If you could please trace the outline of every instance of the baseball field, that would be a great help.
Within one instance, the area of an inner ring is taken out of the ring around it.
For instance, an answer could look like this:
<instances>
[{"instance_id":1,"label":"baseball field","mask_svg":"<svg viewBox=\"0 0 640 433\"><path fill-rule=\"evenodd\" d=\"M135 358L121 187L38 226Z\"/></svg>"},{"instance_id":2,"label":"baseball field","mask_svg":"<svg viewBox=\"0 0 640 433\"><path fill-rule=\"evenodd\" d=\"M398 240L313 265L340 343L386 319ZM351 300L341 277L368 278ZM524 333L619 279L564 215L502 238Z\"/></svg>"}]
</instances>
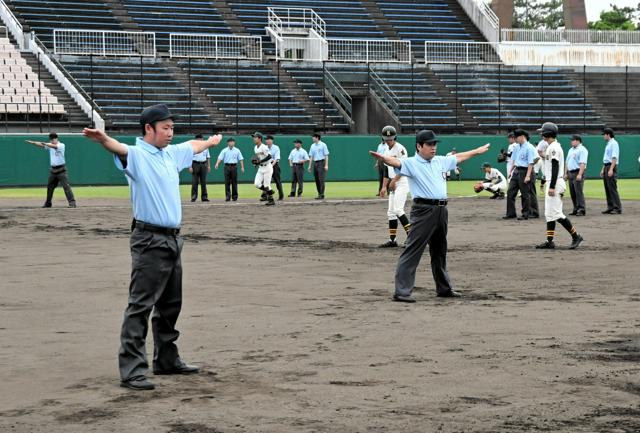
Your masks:
<instances>
[{"instance_id":1,"label":"baseball field","mask_svg":"<svg viewBox=\"0 0 640 433\"><path fill-rule=\"evenodd\" d=\"M43 190L1 190L0 207L2 287L0 294L0 432L163 432L182 433L257 432L640 432L640 316L637 218L640 202L627 200L634 181L622 181L623 215L600 215L605 204L595 197L587 201L587 216L573 220L586 241L577 251L568 250L569 236L559 228L556 251L537 251L532 246L543 239L545 227L543 220L503 222L504 202L480 198L452 198L449 207L449 269L455 288L465 295L456 300L435 298L427 255L423 259L417 275L416 304L390 303L395 263L401 250L375 248L386 239L386 200L371 198L376 184L351 185L350 200L286 201L270 209L258 205L248 189L239 203L184 203L184 304L179 323L181 356L205 370L200 375L150 377L158 386L154 391L136 392L120 388L116 360L122 315L127 299L130 265L128 238L131 213L125 188L76 189L79 208L67 209L62 194L56 196L53 209L40 210ZM469 195L469 182L450 182L451 195ZM327 187L336 197L337 184Z\"/></svg>"}]
</instances>

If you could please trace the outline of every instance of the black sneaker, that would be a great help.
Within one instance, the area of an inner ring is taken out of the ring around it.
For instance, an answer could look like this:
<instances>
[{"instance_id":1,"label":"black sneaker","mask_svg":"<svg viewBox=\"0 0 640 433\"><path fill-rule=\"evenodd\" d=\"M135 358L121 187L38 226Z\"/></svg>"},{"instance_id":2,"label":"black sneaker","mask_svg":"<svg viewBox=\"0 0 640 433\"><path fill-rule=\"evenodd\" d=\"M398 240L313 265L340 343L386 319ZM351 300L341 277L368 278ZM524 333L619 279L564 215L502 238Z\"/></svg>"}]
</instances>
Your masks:
<instances>
[{"instance_id":1,"label":"black sneaker","mask_svg":"<svg viewBox=\"0 0 640 433\"><path fill-rule=\"evenodd\" d=\"M290 197L295 197L295 194L293 193L291 193L287 196Z\"/></svg>"},{"instance_id":2,"label":"black sneaker","mask_svg":"<svg viewBox=\"0 0 640 433\"><path fill-rule=\"evenodd\" d=\"M574 239L573 239L569 249L576 249L581 244L584 239L581 235L576 235L578 236Z\"/></svg>"},{"instance_id":3,"label":"black sneaker","mask_svg":"<svg viewBox=\"0 0 640 433\"><path fill-rule=\"evenodd\" d=\"M544 243L537 245L536 244L536 249L555 249L555 243L552 241L545 241Z\"/></svg>"},{"instance_id":4,"label":"black sneaker","mask_svg":"<svg viewBox=\"0 0 640 433\"><path fill-rule=\"evenodd\" d=\"M609 214L613 213L613 209L607 209L601 212L603 214Z\"/></svg>"},{"instance_id":5,"label":"black sneaker","mask_svg":"<svg viewBox=\"0 0 640 433\"><path fill-rule=\"evenodd\" d=\"M270 200L268 200L266 204L265 202L265 206L273 206L275 205L275 201L272 199Z\"/></svg>"},{"instance_id":6,"label":"black sneaker","mask_svg":"<svg viewBox=\"0 0 640 433\"><path fill-rule=\"evenodd\" d=\"M393 248L398 247L398 245L396 241L394 240L390 240L380 245L379 244L379 248Z\"/></svg>"},{"instance_id":7,"label":"black sneaker","mask_svg":"<svg viewBox=\"0 0 640 433\"><path fill-rule=\"evenodd\" d=\"M151 382L144 376L140 376L126 381L122 381L120 384L121 387L123 387L135 390L153 390L156 386Z\"/></svg>"},{"instance_id":8,"label":"black sneaker","mask_svg":"<svg viewBox=\"0 0 640 433\"><path fill-rule=\"evenodd\" d=\"M413 303L417 302L416 301L412 296L407 296L395 295L394 293L392 300L396 302Z\"/></svg>"}]
</instances>

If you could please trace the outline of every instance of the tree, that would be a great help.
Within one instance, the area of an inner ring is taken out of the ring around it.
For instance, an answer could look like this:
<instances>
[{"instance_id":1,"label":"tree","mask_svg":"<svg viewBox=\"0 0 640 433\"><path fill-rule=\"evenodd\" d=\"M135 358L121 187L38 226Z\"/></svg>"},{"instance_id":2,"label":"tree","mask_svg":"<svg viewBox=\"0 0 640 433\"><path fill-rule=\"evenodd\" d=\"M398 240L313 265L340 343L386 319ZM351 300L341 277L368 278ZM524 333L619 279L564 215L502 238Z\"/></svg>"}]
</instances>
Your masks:
<instances>
[{"instance_id":1,"label":"tree","mask_svg":"<svg viewBox=\"0 0 640 433\"><path fill-rule=\"evenodd\" d=\"M608 11L602 11L600 15L600 20L593 22L589 22L588 25L589 29L602 30L637 30L638 28L634 22L637 21L640 10L640 6L636 9L629 7L624 7L620 8L612 4L611 3L612 10Z\"/></svg>"},{"instance_id":2,"label":"tree","mask_svg":"<svg viewBox=\"0 0 640 433\"><path fill-rule=\"evenodd\" d=\"M524 0L514 0L514 6L513 27L527 29L555 29L564 26L563 5L563 0L536 1Z\"/></svg>"}]
</instances>

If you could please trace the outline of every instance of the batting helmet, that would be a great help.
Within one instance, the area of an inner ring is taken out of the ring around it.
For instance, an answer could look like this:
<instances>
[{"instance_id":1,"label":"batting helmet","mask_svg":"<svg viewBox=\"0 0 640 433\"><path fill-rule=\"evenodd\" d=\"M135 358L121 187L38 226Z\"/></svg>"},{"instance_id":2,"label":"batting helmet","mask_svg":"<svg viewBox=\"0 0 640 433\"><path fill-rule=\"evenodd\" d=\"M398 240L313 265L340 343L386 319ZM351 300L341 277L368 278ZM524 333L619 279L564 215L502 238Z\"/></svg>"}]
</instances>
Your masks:
<instances>
[{"instance_id":1,"label":"batting helmet","mask_svg":"<svg viewBox=\"0 0 640 433\"><path fill-rule=\"evenodd\" d=\"M556 124L551 122L545 122L540 129L536 130L544 137L548 136L552 137L556 137L558 133L558 128Z\"/></svg>"},{"instance_id":2,"label":"batting helmet","mask_svg":"<svg viewBox=\"0 0 640 433\"><path fill-rule=\"evenodd\" d=\"M396 138L397 134L396 129L392 126L388 125L390 126L385 126L382 130L382 135L383 139L388 140L392 140Z\"/></svg>"}]
</instances>

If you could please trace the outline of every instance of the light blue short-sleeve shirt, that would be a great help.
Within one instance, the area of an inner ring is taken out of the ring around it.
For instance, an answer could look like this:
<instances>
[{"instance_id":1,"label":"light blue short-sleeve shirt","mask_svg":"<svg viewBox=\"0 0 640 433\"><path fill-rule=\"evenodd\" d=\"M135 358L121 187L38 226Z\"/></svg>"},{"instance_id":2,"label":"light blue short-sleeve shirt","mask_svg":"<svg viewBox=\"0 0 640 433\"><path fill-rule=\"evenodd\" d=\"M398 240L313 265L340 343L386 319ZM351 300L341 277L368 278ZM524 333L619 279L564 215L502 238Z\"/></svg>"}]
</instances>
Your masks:
<instances>
[{"instance_id":1,"label":"light blue short-sleeve shirt","mask_svg":"<svg viewBox=\"0 0 640 433\"><path fill-rule=\"evenodd\" d=\"M588 156L588 150L582 145L578 145L580 146L570 148L567 154L566 162L567 166L567 170L571 171L580 169L580 164L587 164Z\"/></svg>"},{"instance_id":2,"label":"light blue short-sleeve shirt","mask_svg":"<svg viewBox=\"0 0 640 433\"><path fill-rule=\"evenodd\" d=\"M419 198L439 200L447 199L447 173L454 169L457 164L457 159L455 155L447 156L434 156L431 160L427 160L416 154L416 156L401 160L402 165L398 171L403 176L408 177L410 191L413 198Z\"/></svg>"},{"instance_id":3,"label":"light blue short-sleeve shirt","mask_svg":"<svg viewBox=\"0 0 640 433\"><path fill-rule=\"evenodd\" d=\"M190 142L169 146L159 149L138 137L135 146L128 146L128 154L126 158L126 167L125 169L118 155L114 155L115 165L125 172L130 187L133 212L134 219L162 227L175 228L180 228L182 213L179 186L179 171L191 166L194 153Z\"/></svg>"},{"instance_id":4,"label":"light blue short-sleeve shirt","mask_svg":"<svg viewBox=\"0 0 640 433\"><path fill-rule=\"evenodd\" d=\"M523 144L517 146L515 152L516 154L515 159L512 153L512 157L517 167L528 167L528 165L533 164L535 160L538 156L536 149L532 144L527 141Z\"/></svg>"},{"instance_id":5,"label":"light blue short-sleeve shirt","mask_svg":"<svg viewBox=\"0 0 640 433\"><path fill-rule=\"evenodd\" d=\"M240 150L235 147L231 148L227 147L221 151L217 159L221 161L225 164L236 164L244 159Z\"/></svg>"},{"instance_id":6,"label":"light blue short-sleeve shirt","mask_svg":"<svg viewBox=\"0 0 640 433\"><path fill-rule=\"evenodd\" d=\"M612 163L612 159L615 158L618 166L620 162L619 157L619 145L617 141L612 137L606 144L605 151L603 159L603 163L607 164Z\"/></svg>"},{"instance_id":7,"label":"light blue short-sleeve shirt","mask_svg":"<svg viewBox=\"0 0 640 433\"><path fill-rule=\"evenodd\" d=\"M65 164L65 145L59 141L57 144L57 148L44 147L46 148L43 148L49 152L50 162L50 166L59 166Z\"/></svg>"},{"instance_id":8,"label":"light blue short-sleeve shirt","mask_svg":"<svg viewBox=\"0 0 640 433\"><path fill-rule=\"evenodd\" d=\"M271 157L274 162L280 160L281 153L280 152L280 147L273 143L270 149L270 153Z\"/></svg>"},{"instance_id":9,"label":"light blue short-sleeve shirt","mask_svg":"<svg viewBox=\"0 0 640 433\"><path fill-rule=\"evenodd\" d=\"M305 161L309 160L309 156L306 150L302 148L298 149L293 148L288 158L292 163L301 163Z\"/></svg>"},{"instance_id":10,"label":"light blue short-sleeve shirt","mask_svg":"<svg viewBox=\"0 0 640 433\"><path fill-rule=\"evenodd\" d=\"M328 148L324 142L320 141L317 143L313 143L310 148L309 155L314 161L320 161L325 159L329 154Z\"/></svg>"},{"instance_id":11,"label":"light blue short-sleeve shirt","mask_svg":"<svg viewBox=\"0 0 640 433\"><path fill-rule=\"evenodd\" d=\"M204 151L193 155L193 161L200 162L206 162L206 160L210 158L209 150L207 149L204 150Z\"/></svg>"}]
</instances>

